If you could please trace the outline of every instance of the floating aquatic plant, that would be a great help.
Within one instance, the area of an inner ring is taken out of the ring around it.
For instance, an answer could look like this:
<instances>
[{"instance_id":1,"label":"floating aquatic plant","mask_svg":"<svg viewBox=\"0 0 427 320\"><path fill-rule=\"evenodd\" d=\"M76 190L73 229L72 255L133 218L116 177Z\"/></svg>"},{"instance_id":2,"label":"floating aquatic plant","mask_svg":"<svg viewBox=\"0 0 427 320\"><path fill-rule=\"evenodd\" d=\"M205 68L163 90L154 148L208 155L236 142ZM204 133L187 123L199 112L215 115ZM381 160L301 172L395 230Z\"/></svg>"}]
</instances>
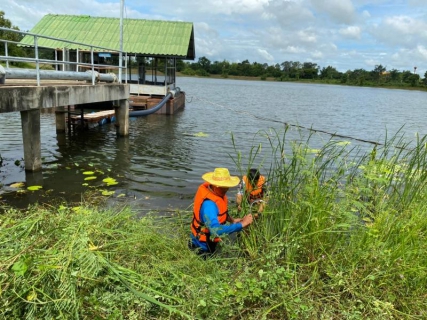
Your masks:
<instances>
[{"instance_id":1,"label":"floating aquatic plant","mask_svg":"<svg viewBox=\"0 0 427 320\"><path fill-rule=\"evenodd\" d=\"M209 135L203 132L197 132L199 133L195 133L194 136L197 137L208 137Z\"/></svg>"},{"instance_id":2,"label":"floating aquatic plant","mask_svg":"<svg viewBox=\"0 0 427 320\"><path fill-rule=\"evenodd\" d=\"M101 192L103 196L109 196L114 194L116 192L114 191L102 190L102 192Z\"/></svg>"},{"instance_id":3,"label":"floating aquatic plant","mask_svg":"<svg viewBox=\"0 0 427 320\"><path fill-rule=\"evenodd\" d=\"M108 177L108 178L103 179L102 181L106 183L107 185L108 186L117 185L118 183L116 179Z\"/></svg>"},{"instance_id":4,"label":"floating aquatic plant","mask_svg":"<svg viewBox=\"0 0 427 320\"><path fill-rule=\"evenodd\" d=\"M33 186L29 186L27 189L31 191L37 191L43 188L44 187L40 186L35 185Z\"/></svg>"}]
</instances>

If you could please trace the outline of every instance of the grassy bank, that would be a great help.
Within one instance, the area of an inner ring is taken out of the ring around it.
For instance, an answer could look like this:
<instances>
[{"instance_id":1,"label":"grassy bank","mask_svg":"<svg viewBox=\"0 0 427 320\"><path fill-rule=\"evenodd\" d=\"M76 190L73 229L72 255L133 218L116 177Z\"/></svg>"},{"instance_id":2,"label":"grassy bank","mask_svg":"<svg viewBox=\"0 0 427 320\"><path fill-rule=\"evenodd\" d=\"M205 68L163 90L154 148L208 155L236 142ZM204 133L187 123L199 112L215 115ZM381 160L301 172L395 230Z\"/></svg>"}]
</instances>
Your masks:
<instances>
[{"instance_id":1,"label":"grassy bank","mask_svg":"<svg viewBox=\"0 0 427 320\"><path fill-rule=\"evenodd\" d=\"M286 140L286 133L262 133L270 144L274 161L268 176L270 192L268 205L264 215L238 237L224 238L220 253L204 262L187 249L191 212L180 212L175 217L161 219L155 215L148 215L138 220L128 208L101 209L88 206L69 208L63 206L31 208L24 212L10 209L0 217L0 314L2 318L21 319L68 318L75 319L383 319L423 319L427 317L426 287L427 283L426 194L426 141L420 139L414 148L395 138L367 154L360 154L346 142L330 141L318 150L309 149L309 138L304 144ZM242 160L238 155L235 162L243 172ZM259 155L255 148L249 163Z\"/></svg>"}]
</instances>

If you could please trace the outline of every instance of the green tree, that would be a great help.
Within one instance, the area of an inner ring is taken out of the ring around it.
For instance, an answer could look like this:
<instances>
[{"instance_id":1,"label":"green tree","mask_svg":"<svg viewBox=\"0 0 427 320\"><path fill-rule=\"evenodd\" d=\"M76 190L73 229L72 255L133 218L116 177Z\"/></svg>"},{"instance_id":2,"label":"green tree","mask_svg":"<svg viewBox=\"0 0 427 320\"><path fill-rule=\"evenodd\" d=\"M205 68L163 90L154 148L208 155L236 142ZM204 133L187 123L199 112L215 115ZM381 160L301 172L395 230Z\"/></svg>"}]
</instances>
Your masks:
<instances>
[{"instance_id":1,"label":"green tree","mask_svg":"<svg viewBox=\"0 0 427 320\"><path fill-rule=\"evenodd\" d=\"M327 66L329 67L323 68L320 71L320 78L323 79L340 79L342 78L342 74L333 67L331 66Z\"/></svg>"},{"instance_id":2,"label":"green tree","mask_svg":"<svg viewBox=\"0 0 427 320\"><path fill-rule=\"evenodd\" d=\"M301 73L301 78L306 79L315 79L318 77L319 69L319 68L316 63L308 62L306 62L302 64Z\"/></svg>"},{"instance_id":3,"label":"green tree","mask_svg":"<svg viewBox=\"0 0 427 320\"><path fill-rule=\"evenodd\" d=\"M400 82L401 73L396 69L392 69L391 71L390 69L390 80L394 82Z\"/></svg>"},{"instance_id":4,"label":"green tree","mask_svg":"<svg viewBox=\"0 0 427 320\"><path fill-rule=\"evenodd\" d=\"M265 72L264 65L256 62L253 62L251 66L250 72L250 76L257 77L258 77L264 74Z\"/></svg>"},{"instance_id":5,"label":"green tree","mask_svg":"<svg viewBox=\"0 0 427 320\"><path fill-rule=\"evenodd\" d=\"M176 68L177 72L180 72L185 69L186 65L184 61L180 59L177 59L176 62Z\"/></svg>"},{"instance_id":6,"label":"green tree","mask_svg":"<svg viewBox=\"0 0 427 320\"><path fill-rule=\"evenodd\" d=\"M284 78L287 79L289 79L292 66L292 61L285 61L280 64L282 68Z\"/></svg>"},{"instance_id":7,"label":"green tree","mask_svg":"<svg viewBox=\"0 0 427 320\"><path fill-rule=\"evenodd\" d=\"M238 64L238 70L239 74L237 75L244 76L250 76L251 65L249 61L247 59Z\"/></svg>"},{"instance_id":8,"label":"green tree","mask_svg":"<svg viewBox=\"0 0 427 320\"><path fill-rule=\"evenodd\" d=\"M204 57L200 57L197 63L199 68L197 68L203 70L207 73L211 72L210 71L211 61L207 58L203 56Z\"/></svg>"},{"instance_id":9,"label":"green tree","mask_svg":"<svg viewBox=\"0 0 427 320\"><path fill-rule=\"evenodd\" d=\"M384 67L380 64L381 65L375 65L375 67L373 71L371 71L370 75L372 80L379 82L381 78L381 76L385 71L386 73L386 67Z\"/></svg>"},{"instance_id":10,"label":"green tree","mask_svg":"<svg viewBox=\"0 0 427 320\"><path fill-rule=\"evenodd\" d=\"M402 82L405 83L411 83L412 79L412 72L408 70L404 71L403 71L401 75L402 75Z\"/></svg>"}]
</instances>

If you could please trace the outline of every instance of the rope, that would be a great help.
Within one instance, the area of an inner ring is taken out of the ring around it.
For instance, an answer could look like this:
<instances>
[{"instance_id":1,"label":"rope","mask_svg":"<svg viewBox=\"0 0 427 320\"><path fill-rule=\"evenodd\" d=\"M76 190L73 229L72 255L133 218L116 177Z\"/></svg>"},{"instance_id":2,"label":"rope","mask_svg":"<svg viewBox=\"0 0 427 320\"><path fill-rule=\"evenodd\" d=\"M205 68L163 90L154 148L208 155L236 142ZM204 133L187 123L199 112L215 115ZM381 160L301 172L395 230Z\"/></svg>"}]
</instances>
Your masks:
<instances>
[{"instance_id":1,"label":"rope","mask_svg":"<svg viewBox=\"0 0 427 320\"><path fill-rule=\"evenodd\" d=\"M315 129L311 127L307 127L300 125L293 124L286 122L274 119L263 117L250 113L246 111L237 111L229 107L210 101L200 98L193 96L192 95L190 103L194 99L206 103L217 106L222 108L227 109L233 112L237 112L245 114L252 117L256 119L272 122L283 124L286 126L293 127L306 130L317 133L321 133L329 135L333 137L337 137L361 142L366 143L372 144L376 146L385 144L378 142L354 137L346 135L336 133L332 133L324 130Z\"/></svg>"}]
</instances>

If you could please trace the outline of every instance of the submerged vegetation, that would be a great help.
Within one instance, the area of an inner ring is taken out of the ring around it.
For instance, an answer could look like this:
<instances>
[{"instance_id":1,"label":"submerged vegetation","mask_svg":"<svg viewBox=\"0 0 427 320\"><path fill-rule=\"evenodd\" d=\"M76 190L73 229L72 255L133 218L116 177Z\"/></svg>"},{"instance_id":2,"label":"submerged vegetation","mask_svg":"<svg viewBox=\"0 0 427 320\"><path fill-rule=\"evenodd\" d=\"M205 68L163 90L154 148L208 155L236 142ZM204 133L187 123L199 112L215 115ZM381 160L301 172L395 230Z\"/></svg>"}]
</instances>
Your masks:
<instances>
[{"instance_id":1,"label":"submerged vegetation","mask_svg":"<svg viewBox=\"0 0 427 320\"><path fill-rule=\"evenodd\" d=\"M302 142L289 142L284 132L262 132L268 139L273 161L268 173L270 190L268 204L262 216L237 237L224 238L220 251L212 259L202 260L187 249L191 212L182 211L171 217L161 218L154 214L139 218L127 207L101 209L82 204L80 208L54 207L33 207L23 211L8 209L0 218L0 314L2 318L31 319L71 318L98 319L425 319L427 315L427 263L426 170L427 141L420 139L413 146L394 138L364 154L346 142L331 140L318 150L309 149L310 138ZM252 166L260 152L255 146L248 161ZM238 153L236 164L244 173L243 162Z\"/></svg>"}]
</instances>

